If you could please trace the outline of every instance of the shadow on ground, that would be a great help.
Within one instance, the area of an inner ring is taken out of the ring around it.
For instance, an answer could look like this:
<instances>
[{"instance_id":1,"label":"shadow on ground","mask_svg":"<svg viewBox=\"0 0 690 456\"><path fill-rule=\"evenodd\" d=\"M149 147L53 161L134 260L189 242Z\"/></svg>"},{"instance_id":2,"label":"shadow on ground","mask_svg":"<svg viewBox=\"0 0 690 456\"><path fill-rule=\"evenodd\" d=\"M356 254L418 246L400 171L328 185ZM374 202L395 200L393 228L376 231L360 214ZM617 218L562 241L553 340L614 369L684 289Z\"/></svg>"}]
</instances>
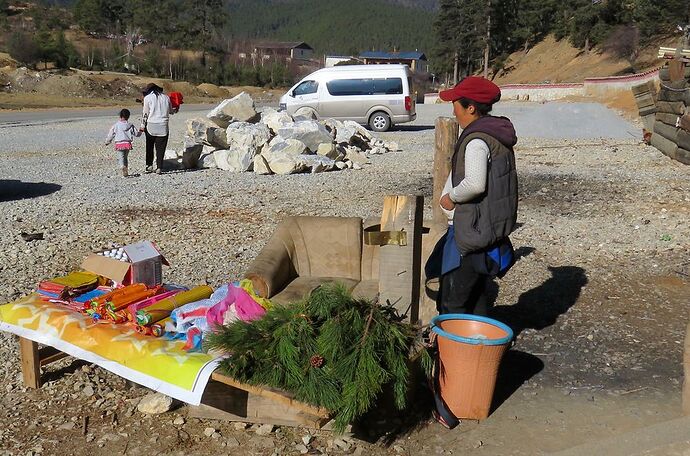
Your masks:
<instances>
[{"instance_id":1,"label":"shadow on ground","mask_svg":"<svg viewBox=\"0 0 690 456\"><path fill-rule=\"evenodd\" d=\"M529 328L539 330L543 329L554 324L560 316L576 303L582 289L588 282L585 269L575 266L548 267L551 277L538 286L522 294L515 305L494 307L491 311L491 317L507 324L512 328L516 336L524 330ZM496 289L490 292L495 296Z\"/></svg>"},{"instance_id":2,"label":"shadow on ground","mask_svg":"<svg viewBox=\"0 0 690 456\"><path fill-rule=\"evenodd\" d=\"M62 186L57 184L41 182L24 182L17 180L0 180L0 202L11 201L34 198L51 194L60 190Z\"/></svg>"}]
</instances>

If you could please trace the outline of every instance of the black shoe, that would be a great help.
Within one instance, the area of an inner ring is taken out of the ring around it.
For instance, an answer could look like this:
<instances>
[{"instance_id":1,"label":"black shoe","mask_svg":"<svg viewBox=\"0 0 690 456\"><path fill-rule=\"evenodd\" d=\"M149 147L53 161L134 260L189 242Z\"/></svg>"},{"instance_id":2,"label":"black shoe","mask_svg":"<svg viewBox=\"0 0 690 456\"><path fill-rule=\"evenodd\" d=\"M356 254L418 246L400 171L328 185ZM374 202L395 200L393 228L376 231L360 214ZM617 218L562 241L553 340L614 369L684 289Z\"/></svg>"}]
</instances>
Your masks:
<instances>
[{"instance_id":1,"label":"black shoe","mask_svg":"<svg viewBox=\"0 0 690 456\"><path fill-rule=\"evenodd\" d=\"M159 175L162 174L162 170L159 168L158 167L155 171L155 173Z\"/></svg>"},{"instance_id":2,"label":"black shoe","mask_svg":"<svg viewBox=\"0 0 690 456\"><path fill-rule=\"evenodd\" d=\"M146 174L152 173L153 171L153 166L146 166L145 171Z\"/></svg>"}]
</instances>

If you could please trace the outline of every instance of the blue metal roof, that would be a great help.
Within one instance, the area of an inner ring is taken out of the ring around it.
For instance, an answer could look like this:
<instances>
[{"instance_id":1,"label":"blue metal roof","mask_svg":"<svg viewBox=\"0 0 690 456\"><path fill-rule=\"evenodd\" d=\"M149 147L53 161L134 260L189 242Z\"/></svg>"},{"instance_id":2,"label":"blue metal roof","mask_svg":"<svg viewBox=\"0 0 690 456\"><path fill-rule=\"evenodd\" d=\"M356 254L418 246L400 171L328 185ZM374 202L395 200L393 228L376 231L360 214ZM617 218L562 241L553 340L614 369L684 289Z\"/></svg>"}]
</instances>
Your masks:
<instances>
[{"instance_id":1,"label":"blue metal roof","mask_svg":"<svg viewBox=\"0 0 690 456\"><path fill-rule=\"evenodd\" d=\"M427 60L427 59L424 53L416 51L400 52L367 51L360 53L360 58L379 59L400 59L423 60Z\"/></svg>"}]
</instances>

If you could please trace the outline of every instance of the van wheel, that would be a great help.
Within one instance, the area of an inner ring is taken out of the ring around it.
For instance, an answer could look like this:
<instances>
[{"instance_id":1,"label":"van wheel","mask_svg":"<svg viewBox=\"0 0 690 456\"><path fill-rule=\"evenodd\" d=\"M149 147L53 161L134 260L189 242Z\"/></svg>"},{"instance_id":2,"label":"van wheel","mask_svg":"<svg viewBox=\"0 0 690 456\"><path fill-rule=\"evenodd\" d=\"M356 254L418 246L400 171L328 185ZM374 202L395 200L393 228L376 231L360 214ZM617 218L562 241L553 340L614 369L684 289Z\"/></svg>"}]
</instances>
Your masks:
<instances>
[{"instance_id":1,"label":"van wheel","mask_svg":"<svg viewBox=\"0 0 690 456\"><path fill-rule=\"evenodd\" d=\"M379 132L383 132L388 131L391 125L391 120L388 114L380 111L373 113L369 120L369 126L372 131Z\"/></svg>"}]
</instances>

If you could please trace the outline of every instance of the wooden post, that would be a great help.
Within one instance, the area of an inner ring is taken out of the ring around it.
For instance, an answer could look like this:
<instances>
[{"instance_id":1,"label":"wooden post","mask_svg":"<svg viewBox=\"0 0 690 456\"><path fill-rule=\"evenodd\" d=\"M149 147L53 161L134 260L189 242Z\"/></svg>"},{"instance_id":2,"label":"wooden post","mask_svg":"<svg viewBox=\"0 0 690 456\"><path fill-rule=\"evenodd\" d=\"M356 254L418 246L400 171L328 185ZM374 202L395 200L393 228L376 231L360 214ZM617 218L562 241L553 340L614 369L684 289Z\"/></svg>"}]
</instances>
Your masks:
<instances>
[{"instance_id":1,"label":"wooden post","mask_svg":"<svg viewBox=\"0 0 690 456\"><path fill-rule=\"evenodd\" d=\"M436 223L447 223L446 217L440 207L439 202L444 185L451 169L451 162L459 132L459 126L457 122L454 118L444 117L440 117L436 119L435 128L435 152L433 166L433 199L432 203L433 215L433 221Z\"/></svg>"},{"instance_id":2,"label":"wooden post","mask_svg":"<svg viewBox=\"0 0 690 456\"><path fill-rule=\"evenodd\" d=\"M22 367L23 381L26 387L37 389L41 387L40 370L40 362L37 343L26 338L20 337L19 339L21 362Z\"/></svg>"},{"instance_id":3,"label":"wooden post","mask_svg":"<svg viewBox=\"0 0 690 456\"><path fill-rule=\"evenodd\" d=\"M406 234L406 245L381 245L379 259L379 282L380 302L384 303L388 302L396 308L401 315L405 314L409 316L409 321L414 323L418 320L419 308L421 272L421 248L423 213L423 196L386 196L384 200L383 214L381 220L381 231L391 232L404 230Z\"/></svg>"}]
</instances>

